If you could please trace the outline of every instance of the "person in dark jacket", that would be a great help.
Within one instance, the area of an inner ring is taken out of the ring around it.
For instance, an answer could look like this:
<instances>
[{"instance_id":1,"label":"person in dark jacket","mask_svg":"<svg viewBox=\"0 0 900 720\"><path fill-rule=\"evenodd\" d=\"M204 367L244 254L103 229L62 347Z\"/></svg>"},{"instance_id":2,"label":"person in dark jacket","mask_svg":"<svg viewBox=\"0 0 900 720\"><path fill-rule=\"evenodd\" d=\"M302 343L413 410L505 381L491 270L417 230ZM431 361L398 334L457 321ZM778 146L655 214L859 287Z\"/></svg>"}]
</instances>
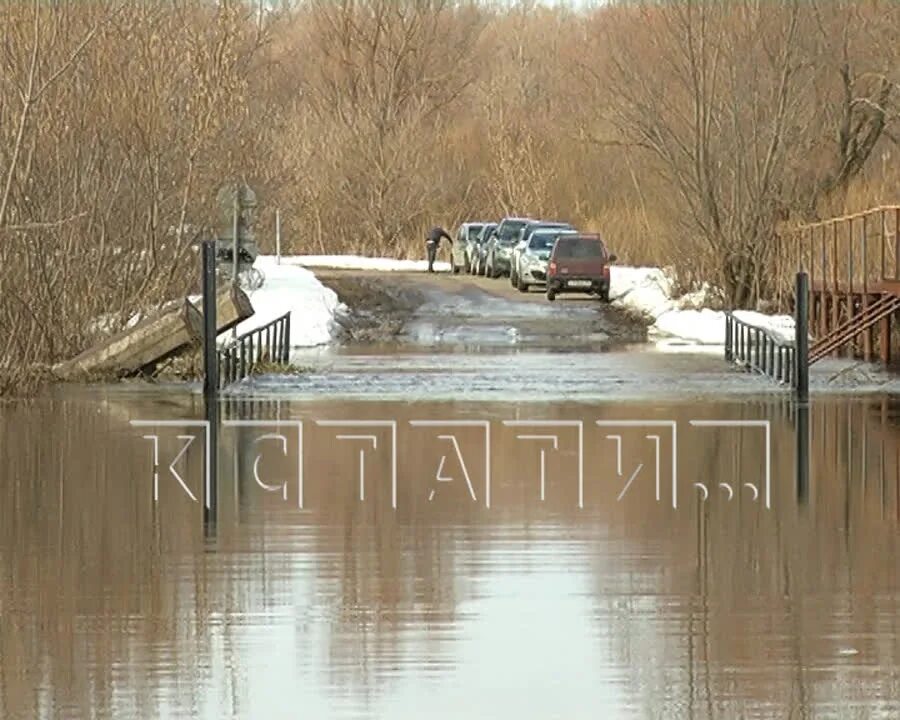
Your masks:
<instances>
[{"instance_id":1,"label":"person in dark jacket","mask_svg":"<svg viewBox=\"0 0 900 720\"><path fill-rule=\"evenodd\" d=\"M442 227L433 227L428 233L426 237L426 248L428 263L428 273L434 273L433 266L441 240L446 239L452 246L453 242L449 234Z\"/></svg>"}]
</instances>

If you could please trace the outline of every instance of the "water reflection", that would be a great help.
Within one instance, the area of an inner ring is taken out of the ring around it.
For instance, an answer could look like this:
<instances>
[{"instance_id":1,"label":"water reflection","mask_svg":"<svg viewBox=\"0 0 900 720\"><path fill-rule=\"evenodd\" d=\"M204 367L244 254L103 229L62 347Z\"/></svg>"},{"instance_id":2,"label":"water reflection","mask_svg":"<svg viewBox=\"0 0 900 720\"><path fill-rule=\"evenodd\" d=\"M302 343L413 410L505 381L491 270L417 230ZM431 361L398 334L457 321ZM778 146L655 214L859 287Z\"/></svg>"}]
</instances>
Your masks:
<instances>
[{"instance_id":1,"label":"water reflection","mask_svg":"<svg viewBox=\"0 0 900 720\"><path fill-rule=\"evenodd\" d=\"M536 717L896 717L900 710L897 537L900 524L900 413L885 400L816 402L805 415L772 401L625 405L322 404L237 400L222 405L213 475L213 512L205 511L164 471L204 413L202 400L119 396L74 396L3 407L0 418L4 471L0 492L0 716L61 718L138 716L241 717L457 717L465 715ZM722 483L738 488L764 481L765 436L756 428L690 426L697 420L771 420L771 510L744 489L729 499ZM239 420L303 421L303 508L297 495L298 442L259 441L275 427L230 426ZM565 425L552 445L549 429L503 426L503 420L584 421L582 493L577 482L578 434ZM621 419L678 423L676 508L672 507L670 438L664 430L594 425ZM186 420L159 432L159 502L153 502L150 430L131 427L134 418ZM207 454L199 441L189 446L176 467L199 498ZM315 421L348 420L397 422L397 474L393 485L389 426L344 428ZM490 508L486 496L481 420L491 421ZM451 430L409 423L445 419L472 421ZM472 481L466 484L447 435L454 434ZM808 427L808 477L796 459ZM360 501L360 467L365 473L364 501ZM545 500L540 500L542 448ZM710 488L707 502L694 483Z\"/></svg>"}]
</instances>

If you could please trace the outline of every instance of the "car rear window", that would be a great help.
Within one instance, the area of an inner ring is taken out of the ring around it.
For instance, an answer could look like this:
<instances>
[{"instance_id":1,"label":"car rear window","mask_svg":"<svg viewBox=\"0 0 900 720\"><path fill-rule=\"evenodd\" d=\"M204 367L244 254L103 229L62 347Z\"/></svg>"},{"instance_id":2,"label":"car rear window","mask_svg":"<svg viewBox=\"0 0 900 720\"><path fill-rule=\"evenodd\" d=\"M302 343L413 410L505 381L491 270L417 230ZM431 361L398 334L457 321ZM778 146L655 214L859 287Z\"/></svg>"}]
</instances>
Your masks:
<instances>
[{"instance_id":1,"label":"car rear window","mask_svg":"<svg viewBox=\"0 0 900 720\"><path fill-rule=\"evenodd\" d=\"M561 258L594 258L606 256L606 250L602 241L597 239L587 238L568 238L560 237L556 247L556 257Z\"/></svg>"},{"instance_id":2,"label":"car rear window","mask_svg":"<svg viewBox=\"0 0 900 720\"><path fill-rule=\"evenodd\" d=\"M514 240L520 231L527 223L524 221L515 221L504 223L500 231L498 239L502 242L508 242Z\"/></svg>"},{"instance_id":3,"label":"car rear window","mask_svg":"<svg viewBox=\"0 0 900 720\"><path fill-rule=\"evenodd\" d=\"M539 233L533 234L529 243L529 248L535 250L546 250L551 249L559 234Z\"/></svg>"}]
</instances>

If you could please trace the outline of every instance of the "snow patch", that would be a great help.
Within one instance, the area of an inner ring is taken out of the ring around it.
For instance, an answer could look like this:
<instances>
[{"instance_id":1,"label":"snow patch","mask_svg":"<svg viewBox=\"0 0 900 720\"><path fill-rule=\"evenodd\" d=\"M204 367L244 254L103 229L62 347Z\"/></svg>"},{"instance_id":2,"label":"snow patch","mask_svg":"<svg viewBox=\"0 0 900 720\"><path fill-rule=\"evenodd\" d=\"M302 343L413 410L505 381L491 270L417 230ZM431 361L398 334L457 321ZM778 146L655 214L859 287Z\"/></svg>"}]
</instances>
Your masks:
<instances>
[{"instance_id":1,"label":"snow patch","mask_svg":"<svg viewBox=\"0 0 900 720\"><path fill-rule=\"evenodd\" d=\"M693 345L718 347L725 344L725 312L695 308L705 302L710 293L710 288L706 285L698 291L676 298L674 296L674 283L671 273L659 268L612 266L610 280L610 296L615 304L641 314L653 321L650 330L651 334L664 338L674 338ZM766 330L783 342L792 342L794 338L794 319L790 316L780 315L772 316L750 311L734 311L734 316L744 322ZM663 349L671 349L672 341L662 340Z\"/></svg>"},{"instance_id":2,"label":"snow patch","mask_svg":"<svg viewBox=\"0 0 900 720\"><path fill-rule=\"evenodd\" d=\"M291 347L313 347L329 343L333 338L336 314L344 310L335 292L321 283L311 271L291 262L289 258L283 258L280 266L274 256L259 255L254 266L264 274L264 282L259 289L248 293L255 312L253 316L238 325L237 334L243 334L267 324L289 311L291 315Z\"/></svg>"}]
</instances>

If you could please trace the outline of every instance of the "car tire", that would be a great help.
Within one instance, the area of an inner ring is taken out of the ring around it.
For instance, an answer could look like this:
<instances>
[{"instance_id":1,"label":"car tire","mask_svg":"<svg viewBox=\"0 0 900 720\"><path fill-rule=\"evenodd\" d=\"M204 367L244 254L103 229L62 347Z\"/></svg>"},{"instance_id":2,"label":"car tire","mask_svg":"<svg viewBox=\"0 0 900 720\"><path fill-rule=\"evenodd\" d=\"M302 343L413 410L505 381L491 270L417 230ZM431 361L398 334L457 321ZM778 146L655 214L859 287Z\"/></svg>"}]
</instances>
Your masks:
<instances>
[{"instance_id":1,"label":"car tire","mask_svg":"<svg viewBox=\"0 0 900 720\"><path fill-rule=\"evenodd\" d=\"M468 274L470 271L470 263L469 259L467 255L465 255L464 258L463 267L463 271Z\"/></svg>"},{"instance_id":2,"label":"car tire","mask_svg":"<svg viewBox=\"0 0 900 720\"><path fill-rule=\"evenodd\" d=\"M518 281L516 286L519 292L524 293L528 292L530 286L524 282L520 278Z\"/></svg>"},{"instance_id":3,"label":"car tire","mask_svg":"<svg viewBox=\"0 0 900 720\"><path fill-rule=\"evenodd\" d=\"M547 300L551 302L555 301L556 297L556 293L552 290L548 289L546 293Z\"/></svg>"},{"instance_id":4,"label":"car tire","mask_svg":"<svg viewBox=\"0 0 900 720\"><path fill-rule=\"evenodd\" d=\"M610 299L609 292L608 290L604 291L601 291L599 294L600 300L605 303L610 303Z\"/></svg>"},{"instance_id":5,"label":"car tire","mask_svg":"<svg viewBox=\"0 0 900 720\"><path fill-rule=\"evenodd\" d=\"M454 263L452 265L452 272L454 275L459 273L460 271L460 267Z\"/></svg>"},{"instance_id":6,"label":"car tire","mask_svg":"<svg viewBox=\"0 0 900 720\"><path fill-rule=\"evenodd\" d=\"M512 268L510 272L510 283L513 288L518 287L518 277L516 271L515 273L515 268Z\"/></svg>"}]
</instances>

